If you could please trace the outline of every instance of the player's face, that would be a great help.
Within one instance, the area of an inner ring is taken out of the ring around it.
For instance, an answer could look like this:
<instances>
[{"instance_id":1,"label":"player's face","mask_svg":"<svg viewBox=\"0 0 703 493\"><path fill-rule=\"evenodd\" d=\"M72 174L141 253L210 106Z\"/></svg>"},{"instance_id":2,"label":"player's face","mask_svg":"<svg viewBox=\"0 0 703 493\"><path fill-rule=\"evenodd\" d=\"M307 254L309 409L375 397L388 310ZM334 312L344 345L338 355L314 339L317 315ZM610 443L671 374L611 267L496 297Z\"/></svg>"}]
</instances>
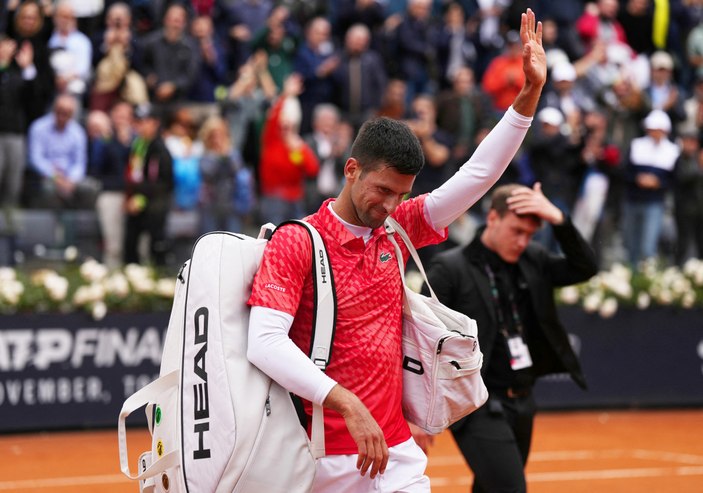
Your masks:
<instances>
[{"instance_id":1,"label":"player's face","mask_svg":"<svg viewBox=\"0 0 703 493\"><path fill-rule=\"evenodd\" d=\"M394 212L397 207L404 199L411 189L415 179L414 175L402 174L390 167L382 167L376 170L363 173L358 164L353 158L347 163L346 176L351 182L351 201L358 224L372 228L376 228L382 225L387 217Z\"/></svg>"},{"instance_id":2,"label":"player's face","mask_svg":"<svg viewBox=\"0 0 703 493\"><path fill-rule=\"evenodd\" d=\"M487 220L487 227L485 231L484 242L487 247L493 251L503 260L508 263L516 263L526 248L533 236L540 226L539 222L531 217L521 217L511 212L507 212L501 218L495 210L491 210L488 215Z\"/></svg>"}]
</instances>

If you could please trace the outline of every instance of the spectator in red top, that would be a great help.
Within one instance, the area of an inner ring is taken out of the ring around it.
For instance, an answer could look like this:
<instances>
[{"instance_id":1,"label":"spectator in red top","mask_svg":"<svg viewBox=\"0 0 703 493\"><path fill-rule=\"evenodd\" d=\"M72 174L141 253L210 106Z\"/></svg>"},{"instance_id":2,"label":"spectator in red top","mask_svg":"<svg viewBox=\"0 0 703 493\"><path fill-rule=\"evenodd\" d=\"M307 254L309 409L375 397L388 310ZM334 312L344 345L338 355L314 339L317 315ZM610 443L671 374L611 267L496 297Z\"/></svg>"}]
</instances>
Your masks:
<instances>
[{"instance_id":1,"label":"spectator in red top","mask_svg":"<svg viewBox=\"0 0 703 493\"><path fill-rule=\"evenodd\" d=\"M282 92L271 109L263 130L262 141L262 152L260 161L261 205L261 221L277 224L287 219L298 218L304 216L304 182L306 177L315 177L319 169L319 162L312 150L304 141L300 135L301 110L297 97L302 89L302 78L294 74L286 79Z\"/></svg>"},{"instance_id":2,"label":"spectator in red top","mask_svg":"<svg viewBox=\"0 0 703 493\"><path fill-rule=\"evenodd\" d=\"M519 34L513 30L506 34L506 47L504 53L496 57L489 65L484 73L482 85L484 91L492 97L494 109L501 113L507 110L517 96L525 82L525 77L523 72L522 47Z\"/></svg>"},{"instance_id":3,"label":"spectator in red top","mask_svg":"<svg viewBox=\"0 0 703 493\"><path fill-rule=\"evenodd\" d=\"M618 42L627 44L627 40L624 29L617 19L619 8L618 0L599 0L595 3L588 3L583 14L576 22L576 29L588 52L598 41L608 44Z\"/></svg>"}]
</instances>

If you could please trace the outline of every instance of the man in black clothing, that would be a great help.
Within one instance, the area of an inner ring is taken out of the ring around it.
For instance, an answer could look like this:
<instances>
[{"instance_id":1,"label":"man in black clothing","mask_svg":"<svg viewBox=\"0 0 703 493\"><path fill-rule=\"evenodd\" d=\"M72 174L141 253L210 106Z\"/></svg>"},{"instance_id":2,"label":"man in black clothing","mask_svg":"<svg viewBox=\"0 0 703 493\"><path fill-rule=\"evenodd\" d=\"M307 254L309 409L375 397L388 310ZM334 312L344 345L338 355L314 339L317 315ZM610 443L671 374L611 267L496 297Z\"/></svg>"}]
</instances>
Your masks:
<instances>
[{"instance_id":1,"label":"man in black clothing","mask_svg":"<svg viewBox=\"0 0 703 493\"><path fill-rule=\"evenodd\" d=\"M480 345L484 354L482 374L490 395L488 403L451 427L452 433L468 464L475 474L473 492L526 492L524 469L528 456L536 407L531 390L537 378L546 374L567 372L581 388L587 387L577 359L569 343L567 332L559 321L553 295L554 288L586 281L598 271L594 253L561 210L545 197L538 182L533 189L517 184L502 185L494 190L486 224L470 244L437 255L430 266L428 278L438 297L444 304L475 319L478 324ZM544 221L550 223L563 255L552 254L531 240Z\"/></svg>"},{"instance_id":2,"label":"man in black clothing","mask_svg":"<svg viewBox=\"0 0 703 493\"><path fill-rule=\"evenodd\" d=\"M126 263L139 263L138 247L141 233L148 233L150 237L150 249L153 263L161 266L165 265L168 250L166 234L166 222L171 205L174 183L172 158L160 135L160 119L152 107L140 107L135 111L137 136L132 143L125 176L125 200L127 216L124 254Z\"/></svg>"}]
</instances>

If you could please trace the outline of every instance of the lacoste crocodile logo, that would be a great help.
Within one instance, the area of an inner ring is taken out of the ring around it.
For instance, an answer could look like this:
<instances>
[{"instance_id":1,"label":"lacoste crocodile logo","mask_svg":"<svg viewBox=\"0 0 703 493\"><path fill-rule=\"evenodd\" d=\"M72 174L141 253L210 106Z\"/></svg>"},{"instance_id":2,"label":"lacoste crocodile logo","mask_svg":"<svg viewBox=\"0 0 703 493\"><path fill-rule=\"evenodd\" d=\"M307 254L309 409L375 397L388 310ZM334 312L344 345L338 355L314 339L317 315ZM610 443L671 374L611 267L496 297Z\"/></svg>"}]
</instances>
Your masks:
<instances>
[{"instance_id":1,"label":"lacoste crocodile logo","mask_svg":"<svg viewBox=\"0 0 703 493\"><path fill-rule=\"evenodd\" d=\"M383 264L384 263L388 261L392 258L391 254L387 252L382 252L380 255L380 260Z\"/></svg>"}]
</instances>

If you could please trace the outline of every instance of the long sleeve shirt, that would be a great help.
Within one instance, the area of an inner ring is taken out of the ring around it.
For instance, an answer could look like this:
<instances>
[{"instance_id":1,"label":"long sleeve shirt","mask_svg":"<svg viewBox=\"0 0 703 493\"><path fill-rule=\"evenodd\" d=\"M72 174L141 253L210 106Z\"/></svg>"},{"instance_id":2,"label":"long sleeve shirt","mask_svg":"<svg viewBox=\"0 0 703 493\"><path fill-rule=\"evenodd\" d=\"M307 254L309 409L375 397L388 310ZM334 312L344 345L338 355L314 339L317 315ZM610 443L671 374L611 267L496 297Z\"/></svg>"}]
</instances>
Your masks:
<instances>
[{"instance_id":1,"label":"long sleeve shirt","mask_svg":"<svg viewBox=\"0 0 703 493\"><path fill-rule=\"evenodd\" d=\"M77 122L72 120L68 122L65 128L61 130L56 127L54 114L50 113L32 123L29 132L29 163L41 175L49 178L58 174L64 176L74 183L81 181L85 177L87 166L87 137L84 129Z\"/></svg>"}]
</instances>

